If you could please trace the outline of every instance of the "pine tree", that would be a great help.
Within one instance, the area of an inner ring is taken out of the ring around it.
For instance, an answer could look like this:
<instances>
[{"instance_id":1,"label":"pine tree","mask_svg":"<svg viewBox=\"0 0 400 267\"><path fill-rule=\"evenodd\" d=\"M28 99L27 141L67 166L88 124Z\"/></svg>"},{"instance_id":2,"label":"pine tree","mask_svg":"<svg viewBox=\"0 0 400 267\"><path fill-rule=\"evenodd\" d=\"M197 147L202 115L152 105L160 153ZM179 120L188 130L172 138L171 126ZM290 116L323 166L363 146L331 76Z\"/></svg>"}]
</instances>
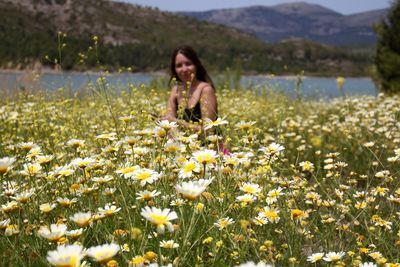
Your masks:
<instances>
[{"instance_id":1,"label":"pine tree","mask_svg":"<svg viewBox=\"0 0 400 267\"><path fill-rule=\"evenodd\" d=\"M381 21L375 28L378 38L375 62L378 76L378 82L380 86L380 90L389 94L400 93L400 0L394 0L393 4L389 12L388 17Z\"/></svg>"}]
</instances>

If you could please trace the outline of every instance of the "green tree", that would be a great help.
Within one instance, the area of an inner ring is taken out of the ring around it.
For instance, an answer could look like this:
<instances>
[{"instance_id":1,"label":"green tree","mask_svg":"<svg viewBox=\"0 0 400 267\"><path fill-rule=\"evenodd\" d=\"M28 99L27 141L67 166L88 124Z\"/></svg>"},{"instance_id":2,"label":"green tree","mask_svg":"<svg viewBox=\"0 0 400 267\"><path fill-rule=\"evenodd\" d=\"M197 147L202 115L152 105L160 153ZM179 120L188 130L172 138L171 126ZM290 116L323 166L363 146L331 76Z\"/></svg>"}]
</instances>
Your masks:
<instances>
[{"instance_id":1,"label":"green tree","mask_svg":"<svg viewBox=\"0 0 400 267\"><path fill-rule=\"evenodd\" d=\"M400 0L394 0L392 7L389 12L388 17L382 20L380 23L375 26L375 30L378 36L377 48L375 61L376 65L379 86L381 91L389 93L400 93Z\"/></svg>"}]
</instances>

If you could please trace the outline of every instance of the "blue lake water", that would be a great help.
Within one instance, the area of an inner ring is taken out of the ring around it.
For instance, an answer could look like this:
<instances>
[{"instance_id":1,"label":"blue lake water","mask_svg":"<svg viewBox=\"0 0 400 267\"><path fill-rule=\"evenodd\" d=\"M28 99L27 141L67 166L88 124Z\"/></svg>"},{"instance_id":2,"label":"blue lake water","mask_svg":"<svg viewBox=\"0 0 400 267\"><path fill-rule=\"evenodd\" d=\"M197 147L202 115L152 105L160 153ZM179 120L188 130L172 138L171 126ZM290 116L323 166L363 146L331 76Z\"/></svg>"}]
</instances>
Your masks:
<instances>
[{"instance_id":1,"label":"blue lake water","mask_svg":"<svg viewBox=\"0 0 400 267\"><path fill-rule=\"evenodd\" d=\"M345 81L342 92L337 88L336 77L332 78L302 77L301 86L297 86L298 81L296 77L264 76L243 76L240 80L240 86L255 90L263 90L266 88L282 92L290 96L297 97L296 87L300 88L300 93L303 98L320 99L328 99L343 96L344 93L346 96L367 95L376 96L378 92L373 82L370 78L345 78ZM31 73L9 72L0 72L0 91L13 91L23 89L32 90L46 90L50 91L64 88L73 92L79 90L84 89L90 83L96 84L99 74L71 73L46 73L39 75L35 75ZM168 77L164 75L159 75L139 73L132 74L126 73L124 74L114 74L106 75L107 82L112 89L117 90L126 90L128 83L138 87L142 84L149 85L154 82L167 88ZM224 78L219 77L215 79L217 86L219 80Z\"/></svg>"},{"instance_id":2,"label":"blue lake water","mask_svg":"<svg viewBox=\"0 0 400 267\"><path fill-rule=\"evenodd\" d=\"M371 79L366 77L360 78L345 78L345 82L343 86L342 91L337 88L336 77L329 78L309 77L303 77L300 86L300 93L302 97L310 99L328 99L345 96L359 96L363 95L376 96L378 92L375 85ZM288 95L295 97L297 96L296 88L298 82L296 77L275 77L271 78L266 76L247 76L241 78L241 83L250 87L257 88L257 87L261 88L265 85L270 88L283 92Z\"/></svg>"}]
</instances>

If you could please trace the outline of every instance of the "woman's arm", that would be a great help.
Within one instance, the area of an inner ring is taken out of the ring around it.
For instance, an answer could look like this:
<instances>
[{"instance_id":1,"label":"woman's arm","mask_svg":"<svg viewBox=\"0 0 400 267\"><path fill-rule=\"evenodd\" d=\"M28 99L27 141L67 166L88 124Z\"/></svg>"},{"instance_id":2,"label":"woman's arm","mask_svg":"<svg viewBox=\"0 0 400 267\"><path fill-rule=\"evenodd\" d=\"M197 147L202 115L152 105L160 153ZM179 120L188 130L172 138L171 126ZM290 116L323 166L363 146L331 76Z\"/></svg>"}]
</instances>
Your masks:
<instances>
[{"instance_id":1,"label":"woman's arm","mask_svg":"<svg viewBox=\"0 0 400 267\"><path fill-rule=\"evenodd\" d=\"M171 90L171 91L167 104L167 112L164 118L170 121L176 121L177 117L176 118L177 104L177 96L178 98L177 90L177 86L174 86Z\"/></svg>"},{"instance_id":2,"label":"woman's arm","mask_svg":"<svg viewBox=\"0 0 400 267\"><path fill-rule=\"evenodd\" d=\"M200 99L201 109L202 118L203 120L207 118L213 121L217 120L217 100L214 88L213 89L210 85L206 85L202 90Z\"/></svg>"}]
</instances>

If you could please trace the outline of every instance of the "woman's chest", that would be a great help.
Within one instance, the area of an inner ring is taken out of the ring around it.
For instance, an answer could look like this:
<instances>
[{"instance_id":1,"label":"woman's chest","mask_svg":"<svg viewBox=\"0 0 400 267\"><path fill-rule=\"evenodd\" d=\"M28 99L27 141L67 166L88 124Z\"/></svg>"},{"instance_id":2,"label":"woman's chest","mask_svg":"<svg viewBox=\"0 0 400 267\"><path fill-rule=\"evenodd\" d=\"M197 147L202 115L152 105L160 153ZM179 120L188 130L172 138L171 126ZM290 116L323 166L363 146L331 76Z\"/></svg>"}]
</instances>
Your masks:
<instances>
[{"instance_id":1,"label":"woman's chest","mask_svg":"<svg viewBox=\"0 0 400 267\"><path fill-rule=\"evenodd\" d=\"M192 91L178 90L177 101L179 105L185 107L183 108L188 108L190 109L194 107L200 102L201 95L201 91L199 88Z\"/></svg>"}]
</instances>

